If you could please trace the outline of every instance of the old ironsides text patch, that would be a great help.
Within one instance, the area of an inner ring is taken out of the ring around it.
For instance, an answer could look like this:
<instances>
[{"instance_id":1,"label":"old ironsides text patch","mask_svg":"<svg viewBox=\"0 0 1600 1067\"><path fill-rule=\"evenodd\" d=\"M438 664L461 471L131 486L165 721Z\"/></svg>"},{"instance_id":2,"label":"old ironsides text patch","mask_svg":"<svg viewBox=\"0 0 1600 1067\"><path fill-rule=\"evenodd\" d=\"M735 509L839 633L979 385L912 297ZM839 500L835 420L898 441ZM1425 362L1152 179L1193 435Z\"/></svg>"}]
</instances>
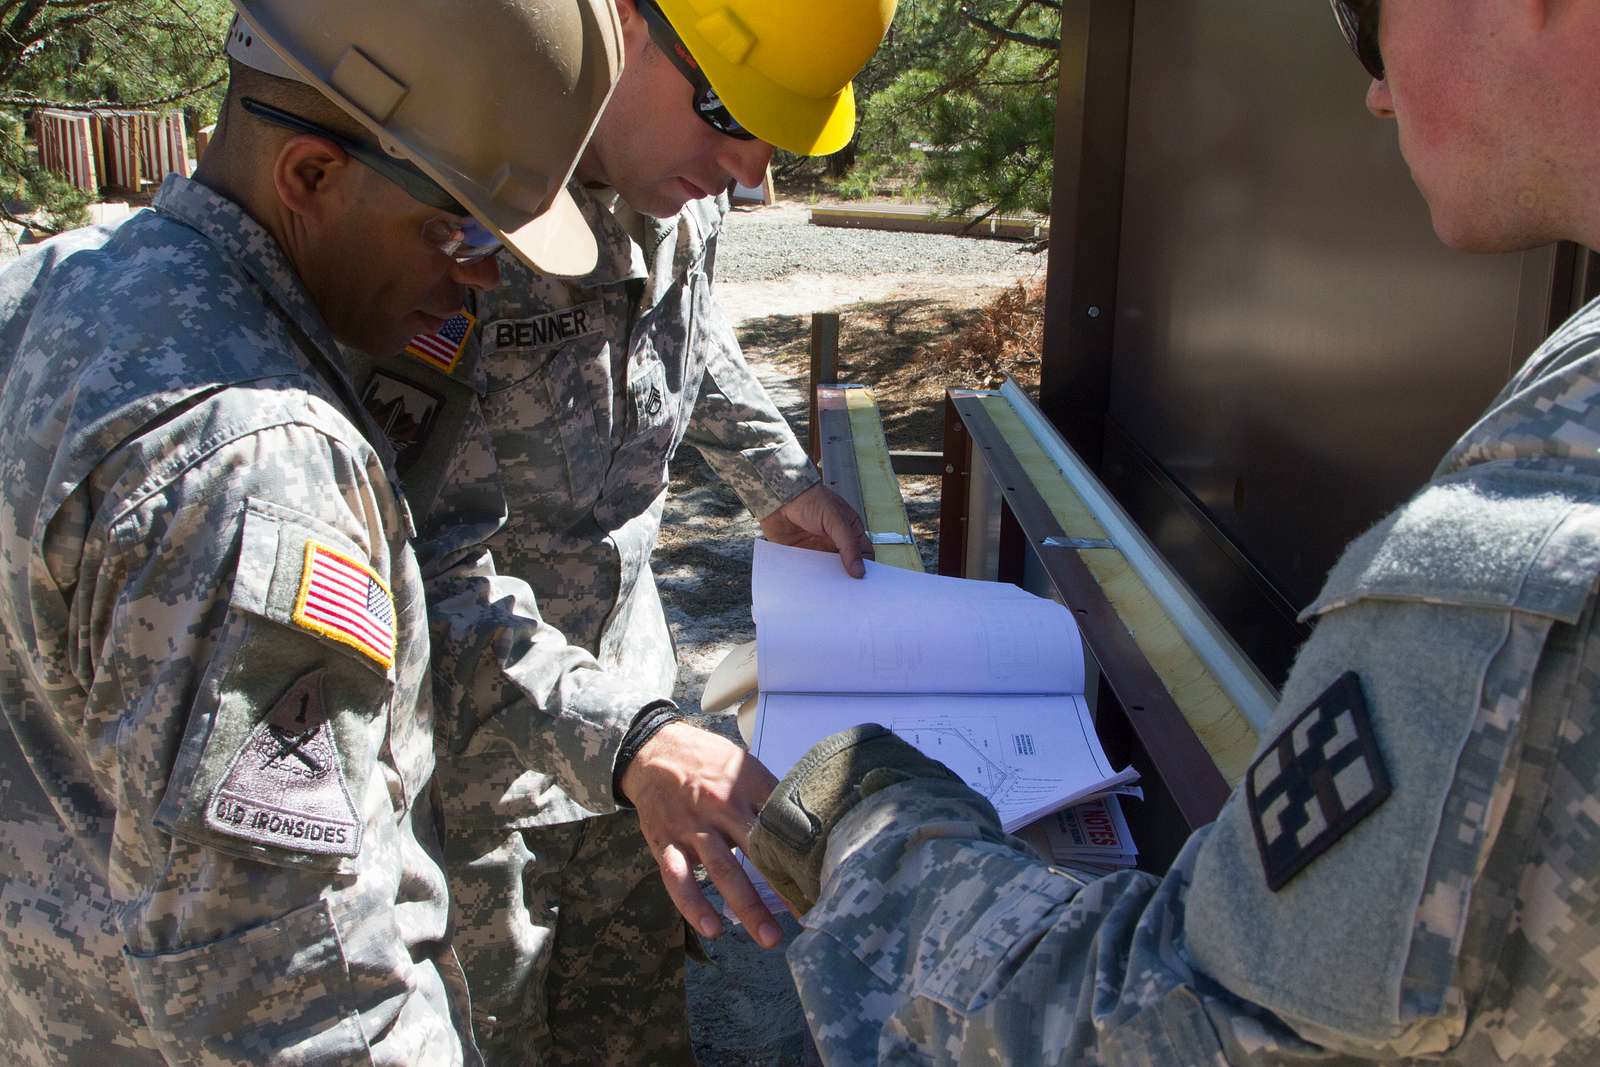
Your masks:
<instances>
[{"instance_id":1,"label":"old ironsides text patch","mask_svg":"<svg viewBox=\"0 0 1600 1067\"><path fill-rule=\"evenodd\" d=\"M1368 709L1358 675L1348 671L1323 693L1272 742L1250 768L1245 779L1248 808L1269 888L1276 892L1387 799L1392 785L1373 736Z\"/></svg>"},{"instance_id":2,"label":"old ironsides text patch","mask_svg":"<svg viewBox=\"0 0 1600 1067\"><path fill-rule=\"evenodd\" d=\"M362 826L347 787L344 772L322 694L323 670L314 671L297 681L249 735L209 800L205 821L211 829L261 846L308 853L353 857L359 853Z\"/></svg>"}]
</instances>

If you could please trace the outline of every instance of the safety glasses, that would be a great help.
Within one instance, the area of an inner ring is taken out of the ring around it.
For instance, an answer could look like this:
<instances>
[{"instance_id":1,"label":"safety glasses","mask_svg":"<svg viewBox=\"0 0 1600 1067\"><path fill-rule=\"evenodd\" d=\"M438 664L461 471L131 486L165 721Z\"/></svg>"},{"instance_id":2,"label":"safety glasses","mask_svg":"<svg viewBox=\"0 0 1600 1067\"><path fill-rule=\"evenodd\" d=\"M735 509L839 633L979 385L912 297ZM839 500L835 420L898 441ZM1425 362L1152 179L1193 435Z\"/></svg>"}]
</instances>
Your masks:
<instances>
[{"instance_id":1,"label":"safety glasses","mask_svg":"<svg viewBox=\"0 0 1600 1067\"><path fill-rule=\"evenodd\" d=\"M245 111L263 120L297 132L323 138L337 145L349 155L398 186L418 202L459 218L434 218L425 223L422 232L424 240L448 257L462 264L472 263L495 254L502 246L501 240L480 223L453 197L412 163L389 155L377 146L352 139L320 125L247 96L240 101Z\"/></svg>"},{"instance_id":2,"label":"safety glasses","mask_svg":"<svg viewBox=\"0 0 1600 1067\"><path fill-rule=\"evenodd\" d=\"M1333 11L1345 40L1368 74L1381 82L1385 77L1385 68L1379 46L1380 0L1330 0Z\"/></svg>"},{"instance_id":3,"label":"safety glasses","mask_svg":"<svg viewBox=\"0 0 1600 1067\"><path fill-rule=\"evenodd\" d=\"M693 90L692 106L698 117L720 133L741 140L755 139L727 109L691 54L664 14L652 0L639 0L637 7L644 19L653 40L689 82Z\"/></svg>"}]
</instances>

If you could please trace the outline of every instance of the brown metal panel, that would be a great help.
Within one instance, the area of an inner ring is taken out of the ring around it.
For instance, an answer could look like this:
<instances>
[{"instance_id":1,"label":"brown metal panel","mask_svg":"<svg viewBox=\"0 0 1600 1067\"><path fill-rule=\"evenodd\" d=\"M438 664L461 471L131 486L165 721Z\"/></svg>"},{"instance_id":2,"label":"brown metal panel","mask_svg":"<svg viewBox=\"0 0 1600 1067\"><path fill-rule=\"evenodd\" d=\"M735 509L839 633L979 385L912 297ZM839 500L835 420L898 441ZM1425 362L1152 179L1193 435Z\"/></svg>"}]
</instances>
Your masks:
<instances>
[{"instance_id":1,"label":"brown metal panel","mask_svg":"<svg viewBox=\"0 0 1600 1067\"><path fill-rule=\"evenodd\" d=\"M937 574L961 577L966 556L968 481L971 459L970 442L951 394L947 391L945 400L943 450L946 462L941 487L938 561Z\"/></svg>"},{"instance_id":2,"label":"brown metal panel","mask_svg":"<svg viewBox=\"0 0 1600 1067\"><path fill-rule=\"evenodd\" d=\"M839 495L866 521L866 515L845 389L823 385L814 390L819 438L822 482Z\"/></svg>"},{"instance_id":3,"label":"brown metal panel","mask_svg":"<svg viewBox=\"0 0 1600 1067\"><path fill-rule=\"evenodd\" d=\"M1259 567L1214 525L1197 503L1115 423L1108 423L1099 477L1164 558L1180 567L1185 582L1270 684L1281 688L1298 649L1311 630L1296 620L1297 608L1286 600Z\"/></svg>"},{"instance_id":4,"label":"brown metal panel","mask_svg":"<svg viewBox=\"0 0 1600 1067\"><path fill-rule=\"evenodd\" d=\"M1075 613L1084 639L1116 701L1101 705L1100 715L1122 714L1151 765L1141 770L1162 780L1186 826L1191 830L1213 820L1229 794L1228 786L1096 581L1073 548L1046 545L1048 538L1065 538L1065 532L1033 484L979 402L957 398L953 402L971 438L974 451L994 471L1009 510L1061 600Z\"/></svg>"},{"instance_id":5,"label":"brown metal panel","mask_svg":"<svg viewBox=\"0 0 1600 1067\"><path fill-rule=\"evenodd\" d=\"M1554 295L1547 332L1551 332L1575 312L1587 304L1600 297L1600 254L1578 245L1563 244L1558 255L1553 286Z\"/></svg>"},{"instance_id":6,"label":"brown metal panel","mask_svg":"<svg viewBox=\"0 0 1600 1067\"><path fill-rule=\"evenodd\" d=\"M840 317L837 313L816 313L812 315L810 342L810 395L808 399L808 448L813 462L820 460L820 434L816 399L818 386L837 384Z\"/></svg>"},{"instance_id":7,"label":"brown metal panel","mask_svg":"<svg viewBox=\"0 0 1600 1067\"><path fill-rule=\"evenodd\" d=\"M1123 192L1123 148L1127 115L1131 29L1136 5L1133 0L1080 0L1063 5L1055 148L1044 345L1039 401L1041 408L1091 467L1099 462L1101 425L1109 395Z\"/></svg>"},{"instance_id":8,"label":"brown metal panel","mask_svg":"<svg viewBox=\"0 0 1600 1067\"><path fill-rule=\"evenodd\" d=\"M1218 616L1260 576L1287 605L1307 603L1347 541L1412 493L1525 357L1551 307L1552 249L1499 257L1467 256L1442 248L1398 150L1394 126L1364 112L1364 78L1333 28L1326 5L1260 0L1198 5L1191 0L1140 0L1134 14L1108 420L1161 472L1169 499L1141 511L1140 522L1190 584L1212 564L1219 538L1250 564L1229 581L1213 582L1203 597Z\"/></svg>"}]
</instances>

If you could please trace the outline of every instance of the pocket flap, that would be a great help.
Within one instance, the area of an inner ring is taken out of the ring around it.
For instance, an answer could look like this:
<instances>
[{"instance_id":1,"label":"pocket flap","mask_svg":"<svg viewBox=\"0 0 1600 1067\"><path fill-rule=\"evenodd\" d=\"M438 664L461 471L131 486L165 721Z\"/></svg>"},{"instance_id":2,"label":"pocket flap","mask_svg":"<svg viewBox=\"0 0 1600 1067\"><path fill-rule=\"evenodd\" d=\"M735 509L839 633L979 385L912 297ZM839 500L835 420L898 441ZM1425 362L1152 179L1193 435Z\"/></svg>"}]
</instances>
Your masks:
<instances>
[{"instance_id":1,"label":"pocket flap","mask_svg":"<svg viewBox=\"0 0 1600 1067\"><path fill-rule=\"evenodd\" d=\"M322 638L384 677L393 669L396 641L396 612L393 594L386 580L369 564L366 554L326 525L269 502L253 499L246 504L240 554L231 601L232 606Z\"/></svg>"},{"instance_id":2,"label":"pocket flap","mask_svg":"<svg viewBox=\"0 0 1600 1067\"><path fill-rule=\"evenodd\" d=\"M148 1024L171 1063L368 1062L369 1050L355 1013L348 966L326 901L321 900L269 922L201 946L160 954L141 954L126 950L123 957Z\"/></svg>"},{"instance_id":3,"label":"pocket flap","mask_svg":"<svg viewBox=\"0 0 1600 1067\"><path fill-rule=\"evenodd\" d=\"M1320 594L1301 616L1303 621L1363 599L1385 599L1522 611L1573 624L1579 618L1600 574L1600 486L1592 479L1521 469L1509 463L1484 464L1433 482L1409 502L1351 544L1330 574Z\"/></svg>"}]
</instances>

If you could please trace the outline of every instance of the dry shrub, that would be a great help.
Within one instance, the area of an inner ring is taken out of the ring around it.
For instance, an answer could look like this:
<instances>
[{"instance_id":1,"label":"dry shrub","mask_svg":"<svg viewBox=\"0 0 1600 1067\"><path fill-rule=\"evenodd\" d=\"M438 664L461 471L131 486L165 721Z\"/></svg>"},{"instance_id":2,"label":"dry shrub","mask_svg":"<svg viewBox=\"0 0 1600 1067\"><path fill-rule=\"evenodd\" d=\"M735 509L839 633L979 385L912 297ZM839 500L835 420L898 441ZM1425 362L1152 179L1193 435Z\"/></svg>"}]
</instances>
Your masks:
<instances>
[{"instance_id":1,"label":"dry shrub","mask_svg":"<svg viewBox=\"0 0 1600 1067\"><path fill-rule=\"evenodd\" d=\"M945 366L953 377L986 387L994 387L1008 374L1025 384L1036 382L1043 348L1045 284L1042 280L1015 283L982 309L972 323L933 350L933 358Z\"/></svg>"}]
</instances>

